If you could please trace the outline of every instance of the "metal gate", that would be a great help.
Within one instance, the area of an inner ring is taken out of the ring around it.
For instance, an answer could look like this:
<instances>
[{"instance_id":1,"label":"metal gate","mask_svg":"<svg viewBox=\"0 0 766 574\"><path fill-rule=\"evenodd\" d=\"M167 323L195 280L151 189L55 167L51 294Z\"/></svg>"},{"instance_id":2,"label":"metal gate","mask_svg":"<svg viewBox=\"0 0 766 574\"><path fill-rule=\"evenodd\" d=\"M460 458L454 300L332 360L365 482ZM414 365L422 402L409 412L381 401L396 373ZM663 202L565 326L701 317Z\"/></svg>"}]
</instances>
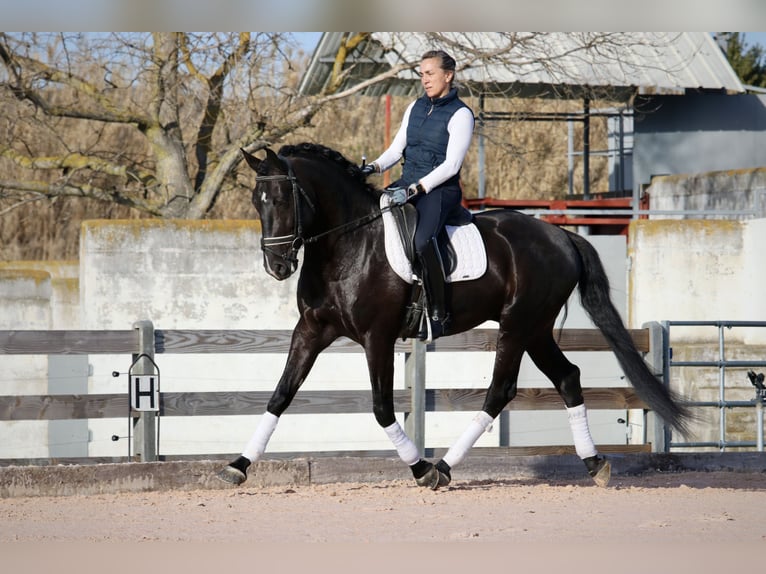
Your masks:
<instances>
[{"instance_id":1,"label":"metal gate","mask_svg":"<svg viewBox=\"0 0 766 574\"><path fill-rule=\"evenodd\" d=\"M717 441L704 441L688 442L674 441L668 428L664 427L664 451L668 452L673 448L696 448L711 447L718 448L722 452L731 447L754 447L760 452L764 451L763 414L766 393L764 387L764 375L751 370L746 375L753 387L755 397L751 400L731 400L726 397L727 370L736 369L752 369L766 367L766 360L731 360L726 358L726 346L725 335L727 331L735 327L760 328L766 327L766 322L749 321L661 321L663 336L663 379L667 386L671 380L671 369L684 367L714 369L718 370L718 399L714 401L689 401L688 405L695 409L718 409L719 437ZM674 360L670 328L674 326L679 327L713 327L717 329L718 357L715 361ZM730 409L755 409L756 441L735 441L727 439L727 415Z\"/></svg>"}]
</instances>

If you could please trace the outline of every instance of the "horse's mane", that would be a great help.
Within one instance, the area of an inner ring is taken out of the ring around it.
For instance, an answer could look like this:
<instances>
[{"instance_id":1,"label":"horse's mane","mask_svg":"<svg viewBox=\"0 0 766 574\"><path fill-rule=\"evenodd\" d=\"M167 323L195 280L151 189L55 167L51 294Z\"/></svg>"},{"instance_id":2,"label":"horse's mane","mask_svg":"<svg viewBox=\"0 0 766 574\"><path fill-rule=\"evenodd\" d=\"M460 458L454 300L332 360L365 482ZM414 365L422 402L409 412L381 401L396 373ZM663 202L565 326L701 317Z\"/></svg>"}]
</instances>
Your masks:
<instances>
[{"instance_id":1,"label":"horse's mane","mask_svg":"<svg viewBox=\"0 0 766 574\"><path fill-rule=\"evenodd\" d=\"M280 148L278 155L285 157L294 157L315 158L329 161L334 163L347 175L353 180L357 182L369 193L376 198L380 196L380 190L373 185L367 182L358 166L344 157L340 152L322 145L308 142L304 142L296 145L285 145Z\"/></svg>"}]
</instances>

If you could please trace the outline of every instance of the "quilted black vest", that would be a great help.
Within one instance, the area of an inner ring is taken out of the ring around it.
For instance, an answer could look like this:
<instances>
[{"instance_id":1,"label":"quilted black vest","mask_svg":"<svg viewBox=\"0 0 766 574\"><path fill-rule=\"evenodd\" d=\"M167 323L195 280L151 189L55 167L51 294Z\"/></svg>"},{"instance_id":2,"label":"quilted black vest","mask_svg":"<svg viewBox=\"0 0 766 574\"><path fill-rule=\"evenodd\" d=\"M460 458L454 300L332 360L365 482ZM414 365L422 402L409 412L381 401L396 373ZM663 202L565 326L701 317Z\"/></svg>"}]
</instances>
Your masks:
<instances>
[{"instance_id":1,"label":"quilted black vest","mask_svg":"<svg viewBox=\"0 0 766 574\"><path fill-rule=\"evenodd\" d=\"M448 94L442 98L432 99L424 95L416 100L410 113L407 129L407 144L404 153L404 161L401 182L406 186L416 182L431 171L445 160L449 136L447 126L453 114L462 107L467 107L465 103L457 97L457 88L452 88ZM459 172L441 185L459 185Z\"/></svg>"}]
</instances>

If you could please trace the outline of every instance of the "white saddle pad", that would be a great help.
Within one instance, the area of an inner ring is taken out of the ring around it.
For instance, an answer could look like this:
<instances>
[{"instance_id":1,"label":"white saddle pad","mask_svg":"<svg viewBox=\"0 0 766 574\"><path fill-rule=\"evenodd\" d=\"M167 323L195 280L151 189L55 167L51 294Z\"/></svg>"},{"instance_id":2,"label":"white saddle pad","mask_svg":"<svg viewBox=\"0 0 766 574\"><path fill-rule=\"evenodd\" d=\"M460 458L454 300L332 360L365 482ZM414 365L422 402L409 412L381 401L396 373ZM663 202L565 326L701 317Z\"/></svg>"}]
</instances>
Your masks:
<instances>
[{"instance_id":1,"label":"white saddle pad","mask_svg":"<svg viewBox=\"0 0 766 574\"><path fill-rule=\"evenodd\" d=\"M487 266L486 252L483 241L477 227L473 223L462 226L445 226L457 255L457 266L447 279L449 283L477 279L485 273ZM394 271L407 283L414 283L412 266L407 258L393 215L387 209L382 216L384 224L385 236L385 250L389 263ZM390 205L390 197L385 192L380 199L380 206L382 210Z\"/></svg>"}]
</instances>

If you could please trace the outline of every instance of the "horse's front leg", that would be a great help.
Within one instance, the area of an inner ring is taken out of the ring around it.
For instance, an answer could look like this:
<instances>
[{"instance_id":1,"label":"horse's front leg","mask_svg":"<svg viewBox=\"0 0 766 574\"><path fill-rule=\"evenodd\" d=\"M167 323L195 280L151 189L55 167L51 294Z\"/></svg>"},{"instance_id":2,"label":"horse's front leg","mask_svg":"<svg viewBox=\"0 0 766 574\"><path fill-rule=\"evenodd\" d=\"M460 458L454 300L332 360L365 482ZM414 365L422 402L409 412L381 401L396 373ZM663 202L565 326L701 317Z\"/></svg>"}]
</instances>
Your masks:
<instances>
[{"instance_id":1,"label":"horse's front leg","mask_svg":"<svg viewBox=\"0 0 766 574\"><path fill-rule=\"evenodd\" d=\"M266 449L269 440L276 428L280 415L286 410L309 373L319 353L332 343L336 337L332 329L317 330L315 326L313 328L302 318L294 329L285 368L253 435L240 456L219 472L217 476L224 481L237 485L242 484L247 478L247 470L250 465L260 459Z\"/></svg>"},{"instance_id":2,"label":"horse's front leg","mask_svg":"<svg viewBox=\"0 0 766 574\"><path fill-rule=\"evenodd\" d=\"M492 380L488 389L482 410L477 413L458 439L448 450L444 457L434 465L431 489L450 484L452 468L463 461L472 447L491 425L494 420L517 393L517 380L524 349L524 334L506 331L501 320Z\"/></svg>"},{"instance_id":3,"label":"horse's front leg","mask_svg":"<svg viewBox=\"0 0 766 574\"><path fill-rule=\"evenodd\" d=\"M365 342L365 350L372 386L373 408L374 416L394 446L401 460L409 466L418 484L422 486L430 485L430 474L433 468L433 464L422 459L416 446L406 434L395 417L393 393L394 358L394 341L389 342L380 338Z\"/></svg>"}]
</instances>

